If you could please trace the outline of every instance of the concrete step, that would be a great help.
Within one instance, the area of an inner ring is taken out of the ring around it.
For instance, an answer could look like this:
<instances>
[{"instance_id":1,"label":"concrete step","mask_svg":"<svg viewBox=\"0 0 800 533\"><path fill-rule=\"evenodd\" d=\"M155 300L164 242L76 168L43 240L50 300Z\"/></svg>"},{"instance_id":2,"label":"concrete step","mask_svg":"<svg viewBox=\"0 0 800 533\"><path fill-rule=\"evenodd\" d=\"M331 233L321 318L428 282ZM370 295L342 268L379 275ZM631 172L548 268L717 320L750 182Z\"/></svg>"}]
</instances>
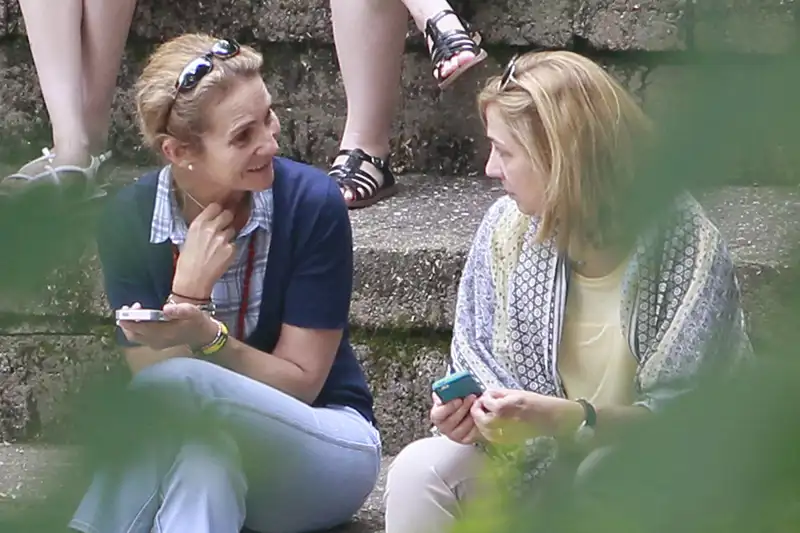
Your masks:
<instances>
[{"instance_id":1,"label":"concrete step","mask_svg":"<svg viewBox=\"0 0 800 533\"><path fill-rule=\"evenodd\" d=\"M708 81L725 90L735 89L755 105L780 101L774 94L754 97L753 88L741 83L759 79L758 91L774 91L775 87L763 81L770 66L760 58L787 52L796 41L794 3L781 0L716 0L697 3L680 1L623 3L601 0L574 1L556 0L536 1L505 0L498 2L463 1L456 4L483 32L492 56L449 91L441 94L431 78L429 61L417 32L413 32L403 71L402 92L393 132L393 165L398 172L421 172L447 175L476 173L482 167L485 153L482 128L475 111L475 90L488 75L500 73L503 64L516 49L573 47L595 56L642 101L649 111L676 113L675 103L692 96L697 77L708 78L717 59L703 60L696 54L739 54ZM285 155L326 166L336 152L344 123L346 106L332 40L327 1L248 2L237 0L159 2L144 0L138 5L115 101L112 136L115 151L122 160L144 163L153 159L141 148L135 124L132 84L153 44L182 32L198 30L236 36L260 49L266 57L264 76L275 97L276 109L284 126L283 147ZM19 164L51 142L46 115L16 0L0 0L0 36L7 37L0 44L0 134L4 140L0 158ZM728 179L739 183L799 183L797 151L790 148L785 139L796 138L796 117L786 117L794 106L782 105L768 111L775 116L745 151L732 150L743 160ZM795 70L781 68L780 87L791 87ZM790 131L777 131L776 122L786 122Z\"/></svg>"},{"instance_id":2,"label":"concrete step","mask_svg":"<svg viewBox=\"0 0 800 533\"><path fill-rule=\"evenodd\" d=\"M395 453L406 443L427 433L430 383L444 372L459 276L473 234L488 205L503 193L496 184L482 178L403 176L403 191L396 197L365 210L352 212L355 240L356 275L351 318L355 328L354 341L373 390L387 453ZM120 363L111 341L111 313L102 294L100 269L91 253L80 267L56 272L43 291L26 302L2 301L0 307L0 401L0 439L31 439L41 432L53 436L70 421L64 393L78 389L89 374L106 372ZM775 291L780 291L790 278L790 251L798 241L793 233L800 218L800 191L795 187L731 187L704 194L700 198L728 240L742 279L745 303L755 340L768 336ZM130 180L131 170L120 172L116 179Z\"/></svg>"},{"instance_id":3,"label":"concrete step","mask_svg":"<svg viewBox=\"0 0 800 533\"><path fill-rule=\"evenodd\" d=\"M504 194L498 183L484 178L434 178L422 176L408 176L403 179L404 192L384 203L352 214L355 231L357 274L353 308L353 323L366 328L421 328L448 329L452 322L459 275L473 236L484 213L494 200ZM800 189L796 187L728 187L697 195L728 241L745 283L745 292L753 295L758 289L758 277L766 270L778 270L789 261L800 216Z\"/></svg>"},{"instance_id":4,"label":"concrete step","mask_svg":"<svg viewBox=\"0 0 800 533\"><path fill-rule=\"evenodd\" d=\"M505 192L497 182L484 177L405 175L400 178L400 194L367 209L350 211L354 234L355 274L351 321L354 326L363 329L448 330L452 322L459 275L473 236L487 208ZM718 188L696 194L727 240L745 283L745 293L757 291L758 277L766 271L779 271L789 260L796 240L793 232L800 217L800 187L747 187L735 186ZM111 313L102 290L99 264L90 249L79 268L66 268L54 274L51 284L25 302L0 301L0 311L40 317L63 318L78 315L110 320ZM121 167L111 180L116 184L126 183L147 170ZM88 329L75 333L91 333Z\"/></svg>"},{"instance_id":5,"label":"concrete step","mask_svg":"<svg viewBox=\"0 0 800 533\"><path fill-rule=\"evenodd\" d=\"M24 505L32 503L40 505L54 497L60 499L67 495L71 501L78 498L86 486L75 481L74 471L78 450L65 447L49 447L34 445L13 445L0 443L0 520L24 509ZM374 490L352 522L336 529L336 533L379 533L383 531L383 498L387 469L392 457L386 456L383 461L379 480Z\"/></svg>"},{"instance_id":6,"label":"concrete step","mask_svg":"<svg viewBox=\"0 0 800 533\"><path fill-rule=\"evenodd\" d=\"M571 45L577 39L587 40L596 49L620 51L698 51L782 52L790 48L796 39L794 2L782 0L708 0L697 5L677 0L623 4L609 0L584 0L577 3L560 0L500 0L493 2L474 0L453 0L453 7L483 33L485 43L492 45L562 47ZM282 2L234 0L214 0L197 3L189 0L180 0L167 4L154 0L139 0L130 33L133 39L158 41L186 32L202 32L248 38L260 42L305 43L333 44L328 0L287 0ZM26 35L24 22L17 0L0 0L0 38Z\"/></svg>"}]
</instances>

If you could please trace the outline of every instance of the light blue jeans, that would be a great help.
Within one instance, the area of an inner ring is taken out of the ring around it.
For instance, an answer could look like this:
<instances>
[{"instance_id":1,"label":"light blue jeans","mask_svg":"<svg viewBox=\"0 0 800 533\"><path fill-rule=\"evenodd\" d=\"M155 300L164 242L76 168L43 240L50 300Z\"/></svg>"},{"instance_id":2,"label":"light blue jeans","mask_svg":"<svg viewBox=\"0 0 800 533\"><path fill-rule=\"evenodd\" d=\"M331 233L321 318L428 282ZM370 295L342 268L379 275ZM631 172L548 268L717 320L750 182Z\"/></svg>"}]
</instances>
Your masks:
<instances>
[{"instance_id":1,"label":"light blue jeans","mask_svg":"<svg viewBox=\"0 0 800 533\"><path fill-rule=\"evenodd\" d=\"M188 416L207 415L222 422L201 439L155 439L152 450L143 450L136 460L114 472L98 470L69 527L85 533L237 533L244 527L262 533L304 532L330 528L348 521L359 509L375 486L380 468L381 444L378 430L352 408L337 406L316 409L268 386L214 364L197 359L175 358L148 367L135 376L131 385L139 393L171 387L185 393L178 408Z\"/></svg>"}]
</instances>

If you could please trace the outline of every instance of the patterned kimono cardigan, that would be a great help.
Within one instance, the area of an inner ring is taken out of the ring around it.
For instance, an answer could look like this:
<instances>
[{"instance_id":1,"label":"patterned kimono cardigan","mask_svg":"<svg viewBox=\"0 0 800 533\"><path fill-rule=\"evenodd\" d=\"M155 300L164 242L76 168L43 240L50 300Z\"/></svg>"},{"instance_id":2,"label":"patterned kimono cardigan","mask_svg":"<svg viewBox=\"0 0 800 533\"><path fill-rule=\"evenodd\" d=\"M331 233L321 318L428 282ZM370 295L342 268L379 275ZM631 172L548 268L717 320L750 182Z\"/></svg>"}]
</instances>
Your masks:
<instances>
[{"instance_id":1,"label":"patterned kimono cardigan","mask_svg":"<svg viewBox=\"0 0 800 533\"><path fill-rule=\"evenodd\" d=\"M655 224L646 235L640 236L624 277L621 308L623 333L638 364L635 380L635 404L654 410L692 387L697 375L732 367L732 363L751 356L752 350L745 327L733 262L719 232L690 195L684 194L676 200L667 222ZM561 337L570 269L566 260L558 253L552 241L536 244L537 219L522 214L508 196L493 204L480 225L467 260L459 288L451 352L451 372L468 369L488 387L522 389L553 396L565 396L557 368L559 341Z\"/></svg>"}]
</instances>

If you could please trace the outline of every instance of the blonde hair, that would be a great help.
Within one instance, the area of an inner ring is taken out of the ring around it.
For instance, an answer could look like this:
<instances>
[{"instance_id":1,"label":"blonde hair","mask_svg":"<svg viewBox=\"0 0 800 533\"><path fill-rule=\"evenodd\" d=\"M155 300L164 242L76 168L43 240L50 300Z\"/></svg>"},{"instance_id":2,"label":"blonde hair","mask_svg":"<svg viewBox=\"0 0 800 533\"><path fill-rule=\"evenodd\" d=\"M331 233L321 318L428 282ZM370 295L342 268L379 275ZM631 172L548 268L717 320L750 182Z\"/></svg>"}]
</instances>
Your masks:
<instances>
[{"instance_id":1,"label":"blonde hair","mask_svg":"<svg viewBox=\"0 0 800 533\"><path fill-rule=\"evenodd\" d=\"M237 55L227 59L212 58L213 70L203 77L196 87L185 93L178 93L176 83L183 69L194 60L209 52L218 39L209 35L196 33L179 36L159 46L150 57L135 86L137 119L144 143L160 155L164 139L171 136L196 148L202 147L201 137L208 125L205 121L207 106L213 97L225 92L238 80L260 75L263 62L263 56L249 47L241 45Z\"/></svg>"},{"instance_id":2,"label":"blonde hair","mask_svg":"<svg viewBox=\"0 0 800 533\"><path fill-rule=\"evenodd\" d=\"M525 149L533 167L545 177L545 188L538 238L540 242L553 237L563 252L578 239L598 247L606 246L612 240L619 238L621 220L617 219L620 197L633 179L639 142L647 138L651 128L650 121L630 95L599 65L580 55L566 51L528 53L516 59L513 73L504 88L501 76L491 78L478 96L478 106L485 125L487 107L493 105L516 141Z\"/></svg>"}]
</instances>

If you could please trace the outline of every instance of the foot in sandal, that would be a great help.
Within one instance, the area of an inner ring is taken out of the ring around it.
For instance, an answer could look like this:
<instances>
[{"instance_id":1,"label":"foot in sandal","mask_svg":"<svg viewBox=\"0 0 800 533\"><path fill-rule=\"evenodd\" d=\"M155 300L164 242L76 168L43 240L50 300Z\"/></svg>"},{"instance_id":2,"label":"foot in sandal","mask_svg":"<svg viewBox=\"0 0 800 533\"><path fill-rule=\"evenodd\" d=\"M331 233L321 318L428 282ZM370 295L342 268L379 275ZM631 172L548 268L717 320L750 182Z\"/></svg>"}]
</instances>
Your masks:
<instances>
[{"instance_id":1,"label":"foot in sandal","mask_svg":"<svg viewBox=\"0 0 800 533\"><path fill-rule=\"evenodd\" d=\"M97 156L91 156L87 166L62 164L57 164L55 153L46 148L42 150L43 155L25 164L16 172L0 180L0 191L8 193L20 188L25 188L47 184L53 184L89 199L99 198L106 195L99 177L101 169L111 156L110 150Z\"/></svg>"},{"instance_id":2,"label":"foot in sandal","mask_svg":"<svg viewBox=\"0 0 800 533\"><path fill-rule=\"evenodd\" d=\"M380 158L369 154L358 148L340 150L328 174L337 181L347 204L350 209L356 209L369 206L396 193L397 187L395 178L389 167L388 158Z\"/></svg>"},{"instance_id":3,"label":"foot in sandal","mask_svg":"<svg viewBox=\"0 0 800 533\"><path fill-rule=\"evenodd\" d=\"M481 36L476 32L472 32L468 23L452 10L443 10L426 21L425 36L431 58L433 74L441 89L445 89L464 73L472 67L484 60L487 56L486 51L480 48Z\"/></svg>"}]
</instances>

